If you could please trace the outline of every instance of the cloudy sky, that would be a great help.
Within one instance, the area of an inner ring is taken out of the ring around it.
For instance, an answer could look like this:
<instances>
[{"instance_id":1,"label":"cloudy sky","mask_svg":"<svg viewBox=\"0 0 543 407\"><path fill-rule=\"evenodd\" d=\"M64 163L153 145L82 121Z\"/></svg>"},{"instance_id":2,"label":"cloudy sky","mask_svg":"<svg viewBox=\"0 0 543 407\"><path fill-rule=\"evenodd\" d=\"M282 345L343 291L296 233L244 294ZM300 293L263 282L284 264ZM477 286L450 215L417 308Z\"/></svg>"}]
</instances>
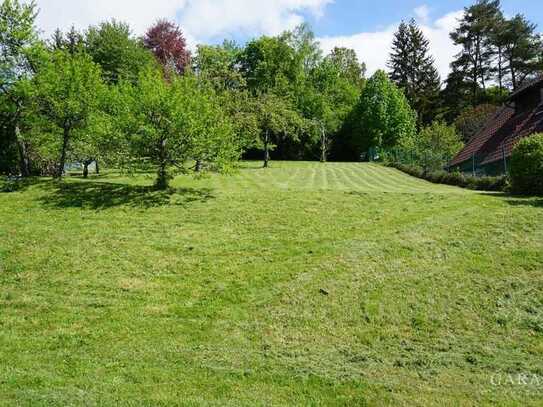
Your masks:
<instances>
[{"instance_id":1,"label":"cloudy sky","mask_svg":"<svg viewBox=\"0 0 543 407\"><path fill-rule=\"evenodd\" d=\"M40 11L38 22L44 36L48 36L58 27L66 29L73 25L77 28L84 29L89 25L113 18L130 23L135 34L142 35L146 28L159 18L175 20L182 28L192 48L198 43L216 43L228 38L241 42L262 34L277 34L286 29L292 28L304 21L309 22L317 34L324 50L328 51L335 46L346 46L356 50L361 61L366 63L370 74L386 65L393 33L402 19L416 18L430 40L437 65L443 77L447 76L449 63L456 51L447 35L455 26L464 6L469 5L471 1L457 0L291 0L70 0L36 0ZM536 0L502 0L507 15L522 13L543 28L543 6Z\"/></svg>"}]
</instances>

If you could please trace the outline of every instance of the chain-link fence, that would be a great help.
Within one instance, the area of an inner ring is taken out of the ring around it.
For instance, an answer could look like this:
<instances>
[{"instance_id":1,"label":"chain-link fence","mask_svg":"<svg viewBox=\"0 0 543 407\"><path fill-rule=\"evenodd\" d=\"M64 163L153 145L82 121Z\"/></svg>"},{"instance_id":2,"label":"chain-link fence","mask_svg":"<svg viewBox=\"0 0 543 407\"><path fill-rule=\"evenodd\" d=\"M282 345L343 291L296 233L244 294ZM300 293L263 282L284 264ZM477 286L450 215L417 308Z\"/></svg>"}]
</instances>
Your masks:
<instances>
[{"instance_id":1,"label":"chain-link fence","mask_svg":"<svg viewBox=\"0 0 543 407\"><path fill-rule=\"evenodd\" d=\"M377 155L380 161L387 163L400 164L410 166L415 166L420 168L426 172L441 171L447 169L449 163L453 157L447 154L436 152L430 150L408 149L400 147L396 147L388 149L377 149Z\"/></svg>"}]
</instances>

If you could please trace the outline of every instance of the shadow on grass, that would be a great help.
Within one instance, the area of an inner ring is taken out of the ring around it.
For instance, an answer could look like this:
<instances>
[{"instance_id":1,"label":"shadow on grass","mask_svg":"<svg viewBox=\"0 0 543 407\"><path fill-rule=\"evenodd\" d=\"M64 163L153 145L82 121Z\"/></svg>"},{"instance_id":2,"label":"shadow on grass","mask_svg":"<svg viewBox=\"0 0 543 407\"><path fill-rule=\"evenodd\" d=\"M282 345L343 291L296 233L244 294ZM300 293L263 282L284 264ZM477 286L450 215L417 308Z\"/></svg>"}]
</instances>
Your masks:
<instances>
[{"instance_id":1,"label":"shadow on grass","mask_svg":"<svg viewBox=\"0 0 543 407\"><path fill-rule=\"evenodd\" d=\"M7 177L2 177L0 180L0 193L22 192L31 187L46 182L43 178L35 177L22 178L18 177L9 178Z\"/></svg>"},{"instance_id":2,"label":"shadow on grass","mask_svg":"<svg viewBox=\"0 0 543 407\"><path fill-rule=\"evenodd\" d=\"M510 205L515 206L529 206L537 208L543 208L543 199L539 198L527 197L526 198L516 197L512 198L510 195L505 201Z\"/></svg>"},{"instance_id":3,"label":"shadow on grass","mask_svg":"<svg viewBox=\"0 0 543 407\"><path fill-rule=\"evenodd\" d=\"M121 206L147 208L171 205L187 206L195 202L206 202L214 197L210 189L179 188L173 188L163 191L159 191L149 186L138 186L100 182L61 182L53 185L48 194L43 196L39 199L45 206L57 208L82 208L98 210Z\"/></svg>"},{"instance_id":4,"label":"shadow on grass","mask_svg":"<svg viewBox=\"0 0 543 407\"><path fill-rule=\"evenodd\" d=\"M512 206L529 206L537 208L543 208L543 198L536 196L529 196L517 195L506 192L490 192L488 193L482 192L482 194L499 198L504 202Z\"/></svg>"}]
</instances>

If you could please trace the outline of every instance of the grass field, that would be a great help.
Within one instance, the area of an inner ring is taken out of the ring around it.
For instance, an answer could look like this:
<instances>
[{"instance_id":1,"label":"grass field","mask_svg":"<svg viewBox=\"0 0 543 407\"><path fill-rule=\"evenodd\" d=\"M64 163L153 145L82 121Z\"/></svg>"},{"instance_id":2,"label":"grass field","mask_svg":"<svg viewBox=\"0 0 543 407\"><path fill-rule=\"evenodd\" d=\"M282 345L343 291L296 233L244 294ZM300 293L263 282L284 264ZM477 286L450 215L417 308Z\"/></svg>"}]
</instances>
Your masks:
<instances>
[{"instance_id":1,"label":"grass field","mask_svg":"<svg viewBox=\"0 0 543 407\"><path fill-rule=\"evenodd\" d=\"M277 406L289 405L448 406L539 406L543 397L543 200L484 194L430 184L385 167L367 164L274 163L268 171L248 162L237 174L198 179L179 177L172 183L176 190L165 193L151 191L152 176L127 177L113 174L84 181L75 177L60 184L39 179L17 192L0 194L0 405L156 405ZM526 384L510 381L519 376L531 378Z\"/></svg>"}]
</instances>

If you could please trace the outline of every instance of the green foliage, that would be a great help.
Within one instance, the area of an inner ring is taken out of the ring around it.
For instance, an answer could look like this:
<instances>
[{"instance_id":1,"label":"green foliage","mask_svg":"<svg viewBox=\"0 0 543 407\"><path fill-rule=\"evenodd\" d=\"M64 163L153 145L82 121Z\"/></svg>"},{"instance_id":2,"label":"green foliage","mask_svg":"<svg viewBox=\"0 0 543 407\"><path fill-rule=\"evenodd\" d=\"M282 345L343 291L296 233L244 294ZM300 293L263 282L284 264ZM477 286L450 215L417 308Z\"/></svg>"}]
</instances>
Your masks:
<instances>
[{"instance_id":1,"label":"green foliage","mask_svg":"<svg viewBox=\"0 0 543 407\"><path fill-rule=\"evenodd\" d=\"M16 173L18 170L18 155L17 146L15 138L15 133L12 127L12 113L10 110L11 105L8 101L5 95L0 93L0 174L7 174Z\"/></svg>"},{"instance_id":2,"label":"green foliage","mask_svg":"<svg viewBox=\"0 0 543 407\"><path fill-rule=\"evenodd\" d=\"M433 171L443 169L446 165L464 146L462 140L454 126L449 126L443 122L433 122L432 124L422 129L419 134L414 146L419 163L424 169Z\"/></svg>"},{"instance_id":3,"label":"green foliage","mask_svg":"<svg viewBox=\"0 0 543 407\"><path fill-rule=\"evenodd\" d=\"M407 24L402 21L394 37L390 59L388 65L391 71L390 78L399 88L403 90L410 104L418 114L419 123L428 124L434 120L439 106L439 97L441 82L439 74L435 65L435 60L430 54L430 43L414 20L412 20Z\"/></svg>"},{"instance_id":4,"label":"green foliage","mask_svg":"<svg viewBox=\"0 0 543 407\"><path fill-rule=\"evenodd\" d=\"M494 57L494 52L492 43L494 28L496 24L502 17L499 0L479 0L473 5L465 8L465 11L458 27L451 33L451 37L455 44L462 47L462 48L452 65L457 72L461 72L466 81L470 82L472 103L476 103L478 98L480 89L485 87L486 83L492 79L492 65Z\"/></svg>"},{"instance_id":5,"label":"green foliage","mask_svg":"<svg viewBox=\"0 0 543 407\"><path fill-rule=\"evenodd\" d=\"M499 108L497 106L489 104L484 104L473 107L467 108L458 116L454 122L454 125L460 133L464 142L467 142L481 130L490 118L496 114Z\"/></svg>"},{"instance_id":6,"label":"green foliage","mask_svg":"<svg viewBox=\"0 0 543 407\"><path fill-rule=\"evenodd\" d=\"M448 126L446 123L437 121L421 130L417 143L421 150L433 151L441 153L446 156L453 157L462 149L464 145L455 127L453 126Z\"/></svg>"},{"instance_id":7,"label":"green foliage","mask_svg":"<svg viewBox=\"0 0 543 407\"><path fill-rule=\"evenodd\" d=\"M67 52L71 54L80 53L85 51L85 42L84 35L73 26L65 34L59 29L56 30L53 35L48 44L50 49L54 51L62 50Z\"/></svg>"},{"instance_id":8,"label":"green foliage","mask_svg":"<svg viewBox=\"0 0 543 407\"><path fill-rule=\"evenodd\" d=\"M359 64L355 54L349 52L350 50L336 48L332 53L321 61L311 72L308 81L310 85L305 92L304 108L308 117L312 118L324 126L326 132L333 135L338 132L349 114L355 106L360 96L363 80L363 67Z\"/></svg>"},{"instance_id":9,"label":"green foliage","mask_svg":"<svg viewBox=\"0 0 543 407\"><path fill-rule=\"evenodd\" d=\"M240 154L240 146L236 141L231 123L225 117L212 90L198 82L197 78L187 73L182 77L175 76L166 81L159 70L147 70L141 74L136 85L122 82L118 93L113 97L114 101L120 99L125 107L118 111L120 127L116 150L122 153L123 164L130 165L144 161L156 167L158 172L157 185L160 189L166 188L171 174L168 169L173 166L183 171L189 159L202 160L220 171L226 171L234 160L238 159Z\"/></svg>"},{"instance_id":10,"label":"green foliage","mask_svg":"<svg viewBox=\"0 0 543 407\"><path fill-rule=\"evenodd\" d=\"M116 83L121 79L137 80L140 72L146 68L155 64L154 56L144 47L140 39L133 38L129 25L124 23L113 20L89 28L85 37L85 46L86 50L92 58L94 62L101 66L103 75L106 82L111 83Z\"/></svg>"},{"instance_id":11,"label":"green foliage","mask_svg":"<svg viewBox=\"0 0 543 407\"><path fill-rule=\"evenodd\" d=\"M17 172L25 176L31 175L31 163L27 149L29 140L20 132L25 118L25 111L28 107L29 101L26 83L32 72L33 49L37 41L37 34L34 25L37 14L35 1L24 3L17 0L4 0L0 5L0 121L0 134L2 138L0 156L0 171L8 172ZM17 167L13 164L18 160Z\"/></svg>"},{"instance_id":12,"label":"green foliage","mask_svg":"<svg viewBox=\"0 0 543 407\"><path fill-rule=\"evenodd\" d=\"M390 148L402 143L409 143L415 135L416 127L416 115L409 105L404 95L388 78L385 72L379 70L368 81L361 95L357 111L361 134L359 140L360 152L366 151L371 147Z\"/></svg>"},{"instance_id":13,"label":"green foliage","mask_svg":"<svg viewBox=\"0 0 543 407\"><path fill-rule=\"evenodd\" d=\"M437 170L427 171L418 165L408 164L404 164L397 162L389 162L388 165L412 176L423 179L436 184L441 184L461 187L474 190L485 191L504 192L508 187L508 180L506 176L494 177L479 177L469 176L459 172L449 172L441 170Z\"/></svg>"},{"instance_id":14,"label":"green foliage","mask_svg":"<svg viewBox=\"0 0 543 407\"><path fill-rule=\"evenodd\" d=\"M100 67L93 62L89 55L82 53L71 54L66 51L53 51L39 68L37 73L32 80L32 97L36 114L35 121L41 132L50 136L50 143L46 143L51 154L58 154L58 167L55 176L60 177L63 171L66 158L70 147L70 143L84 139L91 143L92 135L86 131L99 110L101 93L105 91L101 76Z\"/></svg>"},{"instance_id":15,"label":"green foliage","mask_svg":"<svg viewBox=\"0 0 543 407\"><path fill-rule=\"evenodd\" d=\"M211 84L216 90L220 92L228 90L240 90L246 87L246 83L244 78L236 68L236 64L242 51L235 43L226 41L221 45L199 45L196 56L193 61L194 71L200 79Z\"/></svg>"},{"instance_id":16,"label":"green foliage","mask_svg":"<svg viewBox=\"0 0 543 407\"><path fill-rule=\"evenodd\" d=\"M497 21L492 38L493 45L495 46L498 60L498 79L501 86L508 77L514 90L517 89L527 79L531 79L543 69L543 61L541 57L543 50L542 38L536 32L537 25L530 22L521 14L518 14L509 20L502 18Z\"/></svg>"},{"instance_id":17,"label":"green foliage","mask_svg":"<svg viewBox=\"0 0 543 407\"><path fill-rule=\"evenodd\" d=\"M342 47L335 47L331 52L331 53L324 58L325 62L331 63L339 72L339 76L360 90L364 87L366 70L366 65L358 60L358 56L354 50Z\"/></svg>"},{"instance_id":18,"label":"green foliage","mask_svg":"<svg viewBox=\"0 0 543 407\"><path fill-rule=\"evenodd\" d=\"M344 48L336 48L328 55L323 58L320 51L320 47L306 25L284 35L289 43L294 48L298 66L297 82L292 85L295 102L299 110L308 123L305 136L300 147L305 147L305 155L313 159L320 155L321 161L327 161L330 149L338 146L340 132L345 121L356 105L365 80L364 76L365 66L359 63L356 53L352 50Z\"/></svg>"},{"instance_id":19,"label":"green foliage","mask_svg":"<svg viewBox=\"0 0 543 407\"><path fill-rule=\"evenodd\" d=\"M510 174L513 192L518 194L533 195L543 195L543 134L537 134L532 136L525 138L518 142L513 152L511 157Z\"/></svg>"},{"instance_id":20,"label":"green foliage","mask_svg":"<svg viewBox=\"0 0 543 407\"><path fill-rule=\"evenodd\" d=\"M68 127L73 128L82 128L88 123L88 119L98 106L98 95L103 88L100 76L100 69L89 56L83 53L77 53L72 55L62 51L51 52L48 59L39 69L37 75L33 78L34 96L39 112L45 115L50 122L60 128Z\"/></svg>"},{"instance_id":21,"label":"green foliage","mask_svg":"<svg viewBox=\"0 0 543 407\"><path fill-rule=\"evenodd\" d=\"M247 82L249 88L254 92L268 92L279 87L281 91L292 92L288 84L294 84L299 80L300 70L299 62L296 57L295 51L283 38L277 37L263 37L250 41L239 56L239 61L240 71Z\"/></svg>"},{"instance_id":22,"label":"green foliage","mask_svg":"<svg viewBox=\"0 0 543 407\"><path fill-rule=\"evenodd\" d=\"M307 133L307 129L309 122L298 112L290 99L273 93L262 93L255 99L254 108L254 112L259 130L259 137L256 144L257 148L264 150L264 166L267 166L270 158L270 151L274 150L278 144L287 144L284 142L299 142L302 135Z\"/></svg>"},{"instance_id":23,"label":"green foliage","mask_svg":"<svg viewBox=\"0 0 543 407\"><path fill-rule=\"evenodd\" d=\"M424 128L419 132L418 136L410 139L390 149L380 152L384 160L389 163L408 164L406 165L420 167L425 173L438 171L442 171L454 156L462 149L464 145L460 136L454 126L449 126L444 122L436 121Z\"/></svg>"},{"instance_id":24,"label":"green foliage","mask_svg":"<svg viewBox=\"0 0 543 407\"><path fill-rule=\"evenodd\" d=\"M225 41L222 45L211 46L207 45L199 45L197 54L193 61L193 70L200 82L204 83L215 90L215 97L225 113L230 119L236 139L236 145L240 146L243 151L255 147L260 133L255 107L254 99L247 89L246 81L236 65L242 51L234 42Z\"/></svg>"},{"instance_id":25,"label":"green foliage","mask_svg":"<svg viewBox=\"0 0 543 407\"><path fill-rule=\"evenodd\" d=\"M0 5L0 88L4 93L11 86L28 73L30 68L26 54L27 49L34 43L37 38L37 34L34 25L37 14L37 8L35 2L25 3L15 0L4 0Z\"/></svg>"},{"instance_id":26,"label":"green foliage","mask_svg":"<svg viewBox=\"0 0 543 407\"><path fill-rule=\"evenodd\" d=\"M467 107L485 103L497 104L503 101L510 88L515 90L528 80L538 75L543 67L541 57L543 50L541 38L536 32L536 25L531 23L521 14L508 19L503 15L500 0L478 0L472 5L465 8L464 14L457 29L450 34L455 44L462 48L452 65L453 71L449 77L444 94L446 117L451 122L455 116ZM488 87L495 82L498 86L493 90Z\"/></svg>"}]
</instances>

